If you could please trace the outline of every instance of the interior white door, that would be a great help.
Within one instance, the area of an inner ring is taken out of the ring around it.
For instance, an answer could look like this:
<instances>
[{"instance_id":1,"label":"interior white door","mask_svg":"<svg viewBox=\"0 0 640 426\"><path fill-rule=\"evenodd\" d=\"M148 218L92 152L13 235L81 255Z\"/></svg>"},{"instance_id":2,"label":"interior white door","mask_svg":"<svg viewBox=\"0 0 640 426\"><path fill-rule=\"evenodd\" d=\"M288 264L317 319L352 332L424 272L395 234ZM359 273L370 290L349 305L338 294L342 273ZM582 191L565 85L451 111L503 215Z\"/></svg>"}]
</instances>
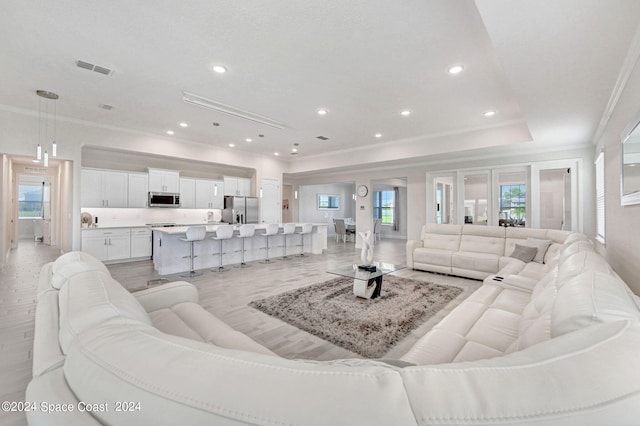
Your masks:
<instances>
[{"instance_id":1,"label":"interior white door","mask_svg":"<svg viewBox=\"0 0 640 426\"><path fill-rule=\"evenodd\" d=\"M261 195L262 197L260 202L261 206L261 223L281 223L281 192L280 181L273 179L261 179Z\"/></svg>"}]
</instances>

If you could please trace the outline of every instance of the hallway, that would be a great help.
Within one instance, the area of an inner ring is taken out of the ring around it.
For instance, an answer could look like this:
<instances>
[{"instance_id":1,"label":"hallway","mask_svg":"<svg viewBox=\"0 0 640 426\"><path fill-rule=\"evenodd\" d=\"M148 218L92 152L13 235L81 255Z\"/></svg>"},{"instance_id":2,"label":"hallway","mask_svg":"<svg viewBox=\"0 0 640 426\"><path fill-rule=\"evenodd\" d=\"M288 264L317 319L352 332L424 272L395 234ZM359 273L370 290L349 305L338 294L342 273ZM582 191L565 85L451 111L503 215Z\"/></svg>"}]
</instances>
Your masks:
<instances>
[{"instance_id":1,"label":"hallway","mask_svg":"<svg viewBox=\"0 0 640 426\"><path fill-rule=\"evenodd\" d=\"M59 248L35 242L31 240L21 240L18 248L10 251L5 268L0 269L0 401L23 401L26 387L31 378L34 327L37 281L42 265L57 258L59 254ZM0 412L0 425L22 425L27 423L23 413L10 413Z\"/></svg>"}]
</instances>

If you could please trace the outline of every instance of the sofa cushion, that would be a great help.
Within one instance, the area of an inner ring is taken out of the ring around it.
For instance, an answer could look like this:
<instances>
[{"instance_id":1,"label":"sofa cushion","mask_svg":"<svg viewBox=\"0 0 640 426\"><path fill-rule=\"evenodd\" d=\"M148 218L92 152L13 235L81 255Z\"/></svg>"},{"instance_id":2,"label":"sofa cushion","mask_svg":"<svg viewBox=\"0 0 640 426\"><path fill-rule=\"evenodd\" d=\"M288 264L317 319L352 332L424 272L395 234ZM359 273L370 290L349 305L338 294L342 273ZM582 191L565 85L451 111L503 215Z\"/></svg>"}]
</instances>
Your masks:
<instances>
[{"instance_id":1,"label":"sofa cushion","mask_svg":"<svg viewBox=\"0 0 640 426\"><path fill-rule=\"evenodd\" d=\"M414 251L413 258L415 263L419 263L433 265L445 266L449 268L451 267L451 258L454 251L444 249L430 248L419 248Z\"/></svg>"},{"instance_id":2,"label":"sofa cushion","mask_svg":"<svg viewBox=\"0 0 640 426\"><path fill-rule=\"evenodd\" d=\"M497 284L485 284L473 293L430 331L420 339L413 346L401 359L405 361L423 365L476 360L501 355L517 337L521 313L529 299L529 293L503 287Z\"/></svg>"},{"instance_id":3,"label":"sofa cushion","mask_svg":"<svg viewBox=\"0 0 640 426\"><path fill-rule=\"evenodd\" d=\"M338 360L325 362L287 359L244 351L238 351L166 334L151 327L104 324L75 340L65 361L64 372L68 385L79 400L96 402L107 401L131 401L140 403L141 409L129 412L104 411L91 413L103 424L152 425L226 425L259 424L263 425L342 424L382 424L387 425L416 424L400 374L403 369L372 360ZM350 401L335 410L322 405L328 394L333 401Z\"/></svg>"},{"instance_id":4,"label":"sofa cushion","mask_svg":"<svg viewBox=\"0 0 640 426\"><path fill-rule=\"evenodd\" d=\"M490 253L472 252L459 251L452 254L451 261L452 267L466 270L470 270L489 273L496 273L498 270L498 266L500 255Z\"/></svg>"},{"instance_id":5,"label":"sofa cushion","mask_svg":"<svg viewBox=\"0 0 640 426\"><path fill-rule=\"evenodd\" d=\"M592 251L580 251L578 252L566 257L558 266L558 279L560 286L563 283L585 271L596 271L608 274L613 274L613 271L609 265L603 257Z\"/></svg>"},{"instance_id":6,"label":"sofa cushion","mask_svg":"<svg viewBox=\"0 0 640 426\"><path fill-rule=\"evenodd\" d=\"M461 225L443 224L428 224L423 227L422 240L423 238L423 247L428 248L456 251L459 249L461 232Z\"/></svg>"},{"instance_id":7,"label":"sofa cushion","mask_svg":"<svg viewBox=\"0 0 640 426\"><path fill-rule=\"evenodd\" d=\"M54 261L51 266L51 286L56 289L61 289L68 279L77 274L88 271L97 271L109 274L108 270L104 264L96 258L84 252L79 251L75 251L64 254Z\"/></svg>"},{"instance_id":8,"label":"sofa cushion","mask_svg":"<svg viewBox=\"0 0 640 426\"><path fill-rule=\"evenodd\" d=\"M537 253L537 248L535 247L528 246L517 244L516 243L513 251L510 256L520 260L524 262L529 262L533 260Z\"/></svg>"},{"instance_id":9,"label":"sofa cushion","mask_svg":"<svg viewBox=\"0 0 640 426\"><path fill-rule=\"evenodd\" d=\"M537 252L533 260L534 261L540 263L544 263L544 257L548 249L552 242L551 240L544 240L533 238L528 238L525 242L526 246L537 247Z\"/></svg>"},{"instance_id":10,"label":"sofa cushion","mask_svg":"<svg viewBox=\"0 0 640 426\"><path fill-rule=\"evenodd\" d=\"M186 302L175 304L169 308L159 309L149 313L154 327L165 333L213 344L222 347L272 355L275 354L246 335L234 329L207 311L197 303Z\"/></svg>"},{"instance_id":11,"label":"sofa cushion","mask_svg":"<svg viewBox=\"0 0 640 426\"><path fill-rule=\"evenodd\" d=\"M470 252L474 252L486 254L492 254L500 256L504 255L505 241L505 230L501 227L494 227L474 225L465 225L462 230L462 234L459 251Z\"/></svg>"},{"instance_id":12,"label":"sofa cushion","mask_svg":"<svg viewBox=\"0 0 640 426\"><path fill-rule=\"evenodd\" d=\"M629 319L636 321L640 321L640 310L626 289L626 284L616 276L604 272L588 270L572 278L558 286L558 293L553 307L551 327L551 336L556 337L595 324Z\"/></svg>"},{"instance_id":13,"label":"sofa cushion","mask_svg":"<svg viewBox=\"0 0 640 426\"><path fill-rule=\"evenodd\" d=\"M122 324L143 324L151 327L151 320L145 310L132 294L125 289L107 273L90 271L73 275L61 289L58 296L58 301L60 313L60 330L59 335L61 348L65 354L73 340L83 332L105 322L110 321Z\"/></svg>"},{"instance_id":14,"label":"sofa cushion","mask_svg":"<svg viewBox=\"0 0 640 426\"><path fill-rule=\"evenodd\" d=\"M524 245L527 238L531 238L546 239L547 234L545 229L540 229L517 227L507 227L505 230L505 256L510 256L514 249L516 244Z\"/></svg>"}]
</instances>

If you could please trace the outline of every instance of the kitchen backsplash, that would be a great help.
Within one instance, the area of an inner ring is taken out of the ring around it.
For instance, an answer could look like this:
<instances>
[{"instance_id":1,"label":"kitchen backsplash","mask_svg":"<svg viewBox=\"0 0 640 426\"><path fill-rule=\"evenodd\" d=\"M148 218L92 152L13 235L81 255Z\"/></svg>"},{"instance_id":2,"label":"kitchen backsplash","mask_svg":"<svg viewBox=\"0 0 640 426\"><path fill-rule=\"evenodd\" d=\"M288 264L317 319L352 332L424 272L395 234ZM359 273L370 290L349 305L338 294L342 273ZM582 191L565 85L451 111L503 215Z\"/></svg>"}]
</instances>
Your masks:
<instances>
[{"instance_id":1,"label":"kitchen backsplash","mask_svg":"<svg viewBox=\"0 0 640 426\"><path fill-rule=\"evenodd\" d=\"M215 221L221 221L221 209L195 209L161 208L83 208L82 211L90 214L94 217L99 217L98 227L114 227L141 226L152 223L166 223L189 224L207 223L210 217Z\"/></svg>"}]
</instances>

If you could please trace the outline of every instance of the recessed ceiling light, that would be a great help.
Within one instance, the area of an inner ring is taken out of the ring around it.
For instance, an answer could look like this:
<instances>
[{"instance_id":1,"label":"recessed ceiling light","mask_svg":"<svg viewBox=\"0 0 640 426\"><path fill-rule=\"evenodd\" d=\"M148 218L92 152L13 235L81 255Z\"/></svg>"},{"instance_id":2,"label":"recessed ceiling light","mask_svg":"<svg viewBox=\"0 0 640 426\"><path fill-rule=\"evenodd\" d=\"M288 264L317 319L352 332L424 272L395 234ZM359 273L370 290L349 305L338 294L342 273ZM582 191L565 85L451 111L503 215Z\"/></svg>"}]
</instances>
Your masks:
<instances>
[{"instance_id":1,"label":"recessed ceiling light","mask_svg":"<svg viewBox=\"0 0 640 426\"><path fill-rule=\"evenodd\" d=\"M458 64L459 65L454 65L449 67L448 70L449 73L454 75L457 74L461 73L464 69L464 67L463 66Z\"/></svg>"},{"instance_id":2,"label":"recessed ceiling light","mask_svg":"<svg viewBox=\"0 0 640 426\"><path fill-rule=\"evenodd\" d=\"M246 138L245 141L248 142L252 142L252 139L250 138Z\"/></svg>"},{"instance_id":3,"label":"recessed ceiling light","mask_svg":"<svg viewBox=\"0 0 640 426\"><path fill-rule=\"evenodd\" d=\"M227 146L231 147L235 147L235 144L231 143Z\"/></svg>"},{"instance_id":4,"label":"recessed ceiling light","mask_svg":"<svg viewBox=\"0 0 640 426\"><path fill-rule=\"evenodd\" d=\"M280 154L277 152L274 153L275 156L279 156Z\"/></svg>"},{"instance_id":5,"label":"recessed ceiling light","mask_svg":"<svg viewBox=\"0 0 640 426\"><path fill-rule=\"evenodd\" d=\"M296 148L292 148L291 150L292 152L296 152L299 150Z\"/></svg>"},{"instance_id":6,"label":"recessed ceiling light","mask_svg":"<svg viewBox=\"0 0 640 426\"><path fill-rule=\"evenodd\" d=\"M399 113L403 116L407 116L411 115L412 111L408 109L404 109L406 110L403 110Z\"/></svg>"},{"instance_id":7,"label":"recessed ceiling light","mask_svg":"<svg viewBox=\"0 0 640 426\"><path fill-rule=\"evenodd\" d=\"M382 136L382 134L380 133L376 133L374 136L377 138L381 138Z\"/></svg>"},{"instance_id":8,"label":"recessed ceiling light","mask_svg":"<svg viewBox=\"0 0 640 426\"><path fill-rule=\"evenodd\" d=\"M328 110L324 108L321 108L317 110L317 113L322 116L326 115L328 112Z\"/></svg>"},{"instance_id":9,"label":"recessed ceiling light","mask_svg":"<svg viewBox=\"0 0 640 426\"><path fill-rule=\"evenodd\" d=\"M213 67L213 71L217 73L222 74L226 72L227 70L227 68L221 65L216 65L214 66Z\"/></svg>"},{"instance_id":10,"label":"recessed ceiling light","mask_svg":"<svg viewBox=\"0 0 640 426\"><path fill-rule=\"evenodd\" d=\"M174 135L174 131L170 130L169 129L166 133L170 135Z\"/></svg>"},{"instance_id":11,"label":"recessed ceiling light","mask_svg":"<svg viewBox=\"0 0 640 426\"><path fill-rule=\"evenodd\" d=\"M486 117L491 117L495 115L496 113L495 111L491 110L485 112L482 114Z\"/></svg>"},{"instance_id":12,"label":"recessed ceiling light","mask_svg":"<svg viewBox=\"0 0 640 426\"><path fill-rule=\"evenodd\" d=\"M188 124L184 122L180 122L179 125L179 126L184 128L188 127Z\"/></svg>"}]
</instances>

